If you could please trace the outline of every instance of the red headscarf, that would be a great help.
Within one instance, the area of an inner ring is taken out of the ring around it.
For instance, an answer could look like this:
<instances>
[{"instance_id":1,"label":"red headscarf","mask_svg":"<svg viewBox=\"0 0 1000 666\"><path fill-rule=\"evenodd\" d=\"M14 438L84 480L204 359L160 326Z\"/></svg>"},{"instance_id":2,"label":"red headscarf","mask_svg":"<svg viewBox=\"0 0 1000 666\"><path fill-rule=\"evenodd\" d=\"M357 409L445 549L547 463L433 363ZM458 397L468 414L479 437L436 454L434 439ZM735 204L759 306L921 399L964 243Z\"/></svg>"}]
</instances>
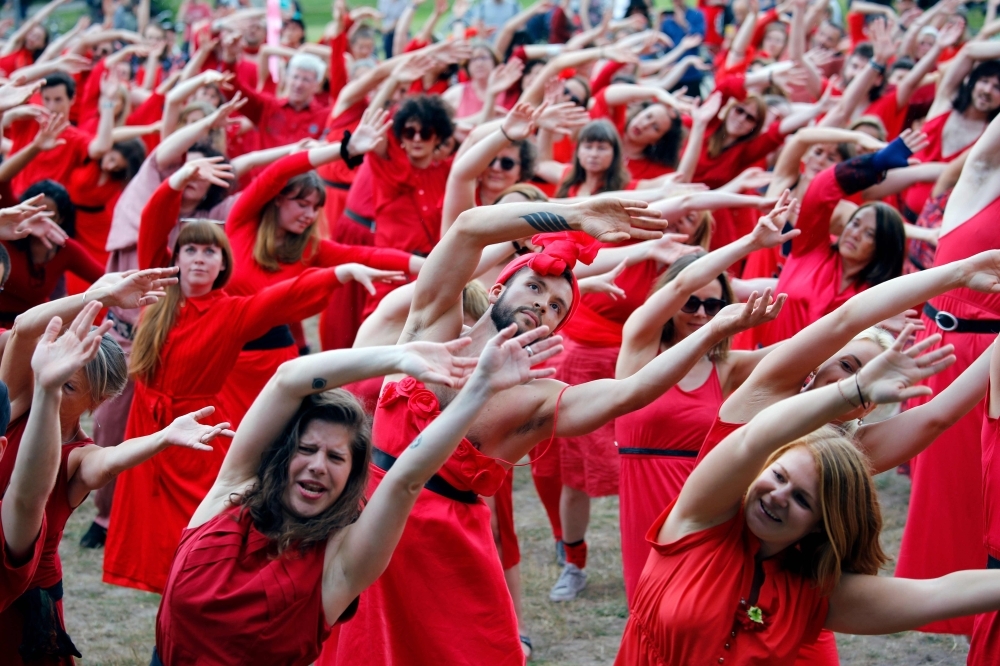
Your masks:
<instances>
[{"instance_id":1,"label":"red headscarf","mask_svg":"<svg viewBox=\"0 0 1000 666\"><path fill-rule=\"evenodd\" d=\"M562 276L568 269L570 272L570 282L572 289L572 300L567 314L555 328L553 334L565 325L578 307L580 296L577 280L571 272L578 260L589 266L596 256L601 244L583 232L559 232L534 235L531 240L532 244L543 248L542 252L532 252L516 258L507 265L497 278L496 284L504 284L525 265L540 276Z\"/></svg>"}]
</instances>

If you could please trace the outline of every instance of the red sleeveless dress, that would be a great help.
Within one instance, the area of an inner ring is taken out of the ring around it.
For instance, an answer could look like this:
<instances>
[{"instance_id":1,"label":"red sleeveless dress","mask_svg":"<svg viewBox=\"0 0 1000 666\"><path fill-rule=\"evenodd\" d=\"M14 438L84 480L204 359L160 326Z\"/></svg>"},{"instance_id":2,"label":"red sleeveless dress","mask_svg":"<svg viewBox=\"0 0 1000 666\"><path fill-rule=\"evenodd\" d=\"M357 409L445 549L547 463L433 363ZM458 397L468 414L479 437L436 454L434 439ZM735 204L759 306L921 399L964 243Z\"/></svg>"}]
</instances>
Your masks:
<instances>
[{"instance_id":1,"label":"red sleeveless dress","mask_svg":"<svg viewBox=\"0 0 1000 666\"><path fill-rule=\"evenodd\" d=\"M2 528L2 520L0 520L0 614L4 611L23 593L27 590L36 571L42 556L47 528L47 523L43 515L42 523L39 534L34 543L33 548L25 561L18 563L11 561L6 545L6 541Z\"/></svg>"},{"instance_id":2,"label":"red sleeveless dress","mask_svg":"<svg viewBox=\"0 0 1000 666\"><path fill-rule=\"evenodd\" d=\"M55 485L46 505L45 514L46 527L41 555L35 572L25 589L53 587L62 581L62 569L58 548L67 520L76 507L70 506L68 499L67 463L70 454L74 449L94 443L91 438L62 445L60 463ZM4 655L3 664L13 666L20 666L23 662L18 651L22 641L23 623L23 612L15 605L0 613L0 655ZM0 488L6 489L12 476L14 464L27 422L27 413L10 424L7 430L8 447L0 461ZM64 628L63 615L63 605L61 599L54 602L60 623ZM60 661L50 663L72 664L74 659L67 657Z\"/></svg>"},{"instance_id":3,"label":"red sleeveless dress","mask_svg":"<svg viewBox=\"0 0 1000 666\"><path fill-rule=\"evenodd\" d=\"M942 576L958 570L983 568L987 555L983 542L982 448L980 444L984 411L981 403L945 432L911 462L912 483L908 516L905 526L896 571L896 576L922 579ZM940 266L986 250L1000 248L1000 227L996 223L1000 210L1000 197L964 223L940 238L934 264ZM927 329L918 334L919 340L936 333L942 334L941 345L954 344L957 362L926 381L936 395L953 382L996 339L995 335L942 331L926 314L922 316ZM932 306L962 319L1000 320L1000 294L987 294L965 289L957 289L930 300ZM972 616L932 623L921 630L941 633L969 634L972 630ZM919 399L910 404L922 404L927 399Z\"/></svg>"},{"instance_id":4,"label":"red sleeveless dress","mask_svg":"<svg viewBox=\"0 0 1000 666\"><path fill-rule=\"evenodd\" d=\"M759 542L747 528L742 508L733 518L717 526L684 537L671 544L658 544L657 535L675 503L669 504L645 535L652 551L638 585L615 666L674 666L682 664L727 664L777 666L794 664L801 644L816 638L827 618L828 602L811 581L786 571L774 557L761 562L764 577L757 596L753 599L752 585ZM748 619L746 610L754 604L763 611L763 627Z\"/></svg>"},{"instance_id":5,"label":"red sleeveless dress","mask_svg":"<svg viewBox=\"0 0 1000 666\"><path fill-rule=\"evenodd\" d=\"M348 666L429 666L475 664L520 666L524 663L516 618L491 531L489 508L480 499L468 504L425 489L421 491L387 569L367 591L354 620L342 626L338 641L327 641L320 663ZM373 420L373 446L397 458L440 412L437 397L419 381L409 377L385 385ZM493 496L504 482L507 471L496 459L483 455L465 438L437 475L459 491ZM374 492L386 473L372 464L368 496Z\"/></svg>"},{"instance_id":6,"label":"red sleeveless dress","mask_svg":"<svg viewBox=\"0 0 1000 666\"><path fill-rule=\"evenodd\" d=\"M676 385L646 407L617 418L615 422L615 434L620 456L620 523L623 572L627 599L631 604L639 578L651 551L644 535L661 511L676 498L694 466L699 449L710 429L723 401L722 389L717 370L714 366L709 376L703 384L691 391L685 391Z\"/></svg>"},{"instance_id":7,"label":"red sleeveless dress","mask_svg":"<svg viewBox=\"0 0 1000 666\"><path fill-rule=\"evenodd\" d=\"M957 111L953 111L949 113L943 113L926 121L921 130L926 133L929 141L927 147L912 156L923 163L930 162L950 162L957 158L970 146L974 143L977 138L957 151L945 156L943 152L943 145L942 141L944 128L947 121L951 114ZM916 217L922 210L933 189L934 182L927 182L914 184L904 192L902 199L905 206Z\"/></svg>"},{"instance_id":8,"label":"red sleeveless dress","mask_svg":"<svg viewBox=\"0 0 1000 666\"><path fill-rule=\"evenodd\" d=\"M273 542L256 529L248 512L241 515L238 507L219 514L198 528L185 530L172 565L157 618L156 633L157 652L164 664L178 665L221 666L230 664L261 665L281 664L305 666L315 661L332 629L325 617L322 600L322 581L326 543L319 543L302 550L292 549L278 557ZM350 619L358 604L355 600L337 623Z\"/></svg>"},{"instance_id":9,"label":"red sleeveless dress","mask_svg":"<svg viewBox=\"0 0 1000 666\"><path fill-rule=\"evenodd\" d=\"M984 416L982 427L983 501L985 534L984 541L990 560L987 568L997 568L1000 563L1000 476L993 464L1000 455L1000 419L989 418L988 411L989 389L983 406ZM994 666L1000 651L1000 612L996 611L975 616L967 665L972 666Z\"/></svg>"}]
</instances>

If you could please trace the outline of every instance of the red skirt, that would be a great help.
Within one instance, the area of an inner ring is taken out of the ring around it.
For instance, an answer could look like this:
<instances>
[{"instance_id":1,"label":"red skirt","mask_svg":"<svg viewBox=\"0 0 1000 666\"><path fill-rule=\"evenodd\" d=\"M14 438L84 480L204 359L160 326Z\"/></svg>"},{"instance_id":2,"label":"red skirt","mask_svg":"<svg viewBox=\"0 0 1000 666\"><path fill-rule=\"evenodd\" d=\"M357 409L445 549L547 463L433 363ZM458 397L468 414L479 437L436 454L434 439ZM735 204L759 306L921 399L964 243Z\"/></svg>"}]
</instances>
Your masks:
<instances>
[{"instance_id":1,"label":"red skirt","mask_svg":"<svg viewBox=\"0 0 1000 666\"><path fill-rule=\"evenodd\" d=\"M521 560L518 540L514 524L513 501L513 470L510 470L500 488L494 496L496 509L496 518L499 537L501 564L504 571L508 570L519 564Z\"/></svg>"},{"instance_id":2,"label":"red skirt","mask_svg":"<svg viewBox=\"0 0 1000 666\"><path fill-rule=\"evenodd\" d=\"M233 429L236 430L252 404L281 364L298 357L298 352L294 346L262 350L242 351L217 398L220 409L228 415Z\"/></svg>"},{"instance_id":3,"label":"red skirt","mask_svg":"<svg viewBox=\"0 0 1000 666\"><path fill-rule=\"evenodd\" d=\"M1000 612L993 612L975 616L971 640L970 650L968 655L967 666L996 666L1000 657Z\"/></svg>"},{"instance_id":4,"label":"red skirt","mask_svg":"<svg viewBox=\"0 0 1000 666\"><path fill-rule=\"evenodd\" d=\"M322 350L342 349L352 347L359 328L363 320L363 313L369 294L358 282L352 282L332 291L326 309L321 313L319 323L319 333ZM365 246L374 246L374 234L365 227L349 218L345 215L341 215L333 231L333 239L340 243Z\"/></svg>"},{"instance_id":5,"label":"red skirt","mask_svg":"<svg viewBox=\"0 0 1000 666\"><path fill-rule=\"evenodd\" d=\"M517 621L492 534L489 509L482 501L472 504L458 502L424 489L419 495L386 572L362 595L357 615L342 626L339 638L329 639L319 663L347 666L430 666L476 664L496 666L523 666L524 659L520 644ZM386 473L372 465L368 497L372 495ZM337 649L334 659L328 652Z\"/></svg>"},{"instance_id":6,"label":"red skirt","mask_svg":"<svg viewBox=\"0 0 1000 666\"><path fill-rule=\"evenodd\" d=\"M612 420L587 435L568 438L556 438L552 444L560 446L561 474L564 485L587 494L591 498L618 494L619 470L619 458L615 441L614 421ZM567 338L564 343L563 361L556 378L571 385L577 385L599 379L614 378L615 368L619 347L588 347Z\"/></svg>"}]
</instances>

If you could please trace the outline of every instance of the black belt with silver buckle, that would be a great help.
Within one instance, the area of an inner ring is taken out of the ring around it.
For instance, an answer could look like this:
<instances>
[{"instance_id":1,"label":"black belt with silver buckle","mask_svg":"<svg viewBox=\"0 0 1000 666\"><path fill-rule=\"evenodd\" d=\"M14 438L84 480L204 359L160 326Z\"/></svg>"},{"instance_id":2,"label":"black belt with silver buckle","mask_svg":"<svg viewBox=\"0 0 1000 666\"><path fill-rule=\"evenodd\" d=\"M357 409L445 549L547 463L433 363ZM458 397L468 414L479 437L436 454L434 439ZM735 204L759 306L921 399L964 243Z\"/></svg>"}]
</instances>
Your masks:
<instances>
[{"instance_id":1,"label":"black belt with silver buckle","mask_svg":"<svg viewBox=\"0 0 1000 666\"><path fill-rule=\"evenodd\" d=\"M948 332L984 334L995 334L1000 333L1000 320L992 319L975 320L971 319L961 319L944 310L938 310L928 303L924 307L924 313L935 322L939 329Z\"/></svg>"},{"instance_id":2,"label":"black belt with silver buckle","mask_svg":"<svg viewBox=\"0 0 1000 666\"><path fill-rule=\"evenodd\" d=\"M365 227L374 234L375 231L375 220L363 216L345 207L343 214L353 221Z\"/></svg>"},{"instance_id":3,"label":"black belt with silver buckle","mask_svg":"<svg viewBox=\"0 0 1000 666\"><path fill-rule=\"evenodd\" d=\"M663 457L697 458L699 450L676 450L652 448L632 447L619 447L617 452L621 455L647 455Z\"/></svg>"},{"instance_id":4,"label":"black belt with silver buckle","mask_svg":"<svg viewBox=\"0 0 1000 666\"><path fill-rule=\"evenodd\" d=\"M423 486L430 491L452 500L467 504L474 504L478 502L478 495L471 491L462 491L456 488L435 473ZM373 446L372 455L372 460L375 465L387 473L395 463L397 458Z\"/></svg>"},{"instance_id":5,"label":"black belt with silver buckle","mask_svg":"<svg viewBox=\"0 0 1000 666\"><path fill-rule=\"evenodd\" d=\"M326 186L344 191L349 191L351 187L351 183L344 183L326 180L327 179L321 179Z\"/></svg>"}]
</instances>

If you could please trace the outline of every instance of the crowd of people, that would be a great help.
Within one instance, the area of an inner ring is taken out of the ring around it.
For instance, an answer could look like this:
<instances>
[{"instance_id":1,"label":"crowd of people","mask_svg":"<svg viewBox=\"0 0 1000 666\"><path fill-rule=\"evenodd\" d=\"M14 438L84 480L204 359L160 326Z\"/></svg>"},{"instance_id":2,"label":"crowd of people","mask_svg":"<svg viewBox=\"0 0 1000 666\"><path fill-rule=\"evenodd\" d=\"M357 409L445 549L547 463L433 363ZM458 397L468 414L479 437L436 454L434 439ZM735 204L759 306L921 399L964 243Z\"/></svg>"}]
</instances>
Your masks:
<instances>
[{"instance_id":1,"label":"crowd of people","mask_svg":"<svg viewBox=\"0 0 1000 666\"><path fill-rule=\"evenodd\" d=\"M971 636L969 665L1000 664L1000 345L1000 21L995 0L970 10L959 0L834 1L676 0L665 10L642 0L540 0L524 8L515 0L379 0L377 9L334 0L329 23L307 26L297 2L281 2L280 18L243 0L184 0L175 16L153 15L149 2L105 2L60 35L51 23L67 0L53 0L5 31L0 57L0 658L10 664L70 664L81 655L65 628L60 543L70 514L92 494L98 513L77 548L103 548L103 582L161 595L151 664L520 665L532 656L531 626L523 615L512 469L529 464L560 569L547 596L558 605L585 591L591 499L619 495L621 562L629 616L615 664L838 664L835 633L882 634L915 630ZM894 576L886 575L876 474L894 470L912 478L907 520ZM311 349L302 324L317 316L321 350Z\"/></svg>"}]
</instances>

